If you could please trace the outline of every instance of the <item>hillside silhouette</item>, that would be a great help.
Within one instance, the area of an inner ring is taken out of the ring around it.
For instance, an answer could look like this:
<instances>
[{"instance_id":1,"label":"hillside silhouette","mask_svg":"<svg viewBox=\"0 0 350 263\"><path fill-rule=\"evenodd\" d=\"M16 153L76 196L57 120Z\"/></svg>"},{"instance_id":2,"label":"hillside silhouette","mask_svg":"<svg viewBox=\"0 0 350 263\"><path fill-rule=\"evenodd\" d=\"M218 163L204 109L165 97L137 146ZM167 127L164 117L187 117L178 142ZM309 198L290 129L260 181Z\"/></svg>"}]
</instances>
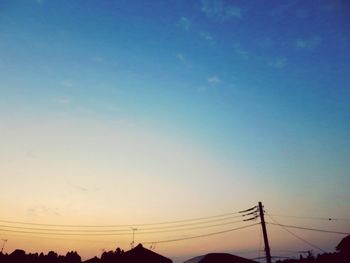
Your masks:
<instances>
[{"instance_id":1,"label":"hillside silhouette","mask_svg":"<svg viewBox=\"0 0 350 263\"><path fill-rule=\"evenodd\" d=\"M55 252L51 251L47 254L39 253L31 253L27 254L24 250L18 249L9 254L4 254L0 251L0 262L3 263L83 263L81 262L90 263L172 263L172 260L143 247L141 243L133 249L125 252L119 248L114 251L103 252L100 258L94 257L85 261L82 261L80 255L75 251L68 252L65 256L59 255ZM326 253L315 256L310 253L305 257L300 255L299 259L288 259L274 261L277 263L350 263L350 235L341 240L341 241L336 247L336 252L332 253ZM210 253L205 255L199 256L185 261L185 263L252 263L256 261L225 253Z\"/></svg>"}]
</instances>

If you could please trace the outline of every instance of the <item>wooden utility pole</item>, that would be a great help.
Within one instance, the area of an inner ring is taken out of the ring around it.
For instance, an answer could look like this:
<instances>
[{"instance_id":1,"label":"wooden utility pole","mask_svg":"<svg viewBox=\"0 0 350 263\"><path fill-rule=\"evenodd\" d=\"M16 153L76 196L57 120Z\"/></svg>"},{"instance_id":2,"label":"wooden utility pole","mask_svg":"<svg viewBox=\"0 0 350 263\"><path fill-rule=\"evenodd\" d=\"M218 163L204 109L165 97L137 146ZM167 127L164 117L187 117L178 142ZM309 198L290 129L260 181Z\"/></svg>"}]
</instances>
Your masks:
<instances>
[{"instance_id":1,"label":"wooden utility pole","mask_svg":"<svg viewBox=\"0 0 350 263\"><path fill-rule=\"evenodd\" d=\"M266 227L264 216L264 212L262 203L260 201L259 203L259 211L261 222L262 229L264 241L265 247L266 259L267 263L272 263L271 258L270 248L268 240L267 232Z\"/></svg>"}]
</instances>

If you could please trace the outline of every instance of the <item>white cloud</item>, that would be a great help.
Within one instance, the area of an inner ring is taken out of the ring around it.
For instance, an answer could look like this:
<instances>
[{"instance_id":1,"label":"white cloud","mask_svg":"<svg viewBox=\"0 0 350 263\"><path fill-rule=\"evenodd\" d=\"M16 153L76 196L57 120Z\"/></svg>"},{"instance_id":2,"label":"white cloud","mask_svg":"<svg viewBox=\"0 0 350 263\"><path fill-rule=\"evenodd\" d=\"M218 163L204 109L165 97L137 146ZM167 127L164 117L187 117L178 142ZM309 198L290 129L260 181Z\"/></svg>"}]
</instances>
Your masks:
<instances>
[{"instance_id":1,"label":"white cloud","mask_svg":"<svg viewBox=\"0 0 350 263\"><path fill-rule=\"evenodd\" d=\"M73 87L73 83L69 80L64 80L64 82L63 80L61 84L65 87L69 88Z\"/></svg>"},{"instance_id":2,"label":"white cloud","mask_svg":"<svg viewBox=\"0 0 350 263\"><path fill-rule=\"evenodd\" d=\"M221 0L202 0L201 3L202 4L201 9L207 16L211 17L219 15L223 13L223 8L224 10L223 4Z\"/></svg>"},{"instance_id":3,"label":"white cloud","mask_svg":"<svg viewBox=\"0 0 350 263\"><path fill-rule=\"evenodd\" d=\"M191 63L190 62L187 58L183 53L177 53L176 56L177 59L184 65L188 67L191 67Z\"/></svg>"},{"instance_id":4,"label":"white cloud","mask_svg":"<svg viewBox=\"0 0 350 263\"><path fill-rule=\"evenodd\" d=\"M218 76L214 75L215 76L212 76L207 79L208 83L213 84L218 84L222 81L221 80Z\"/></svg>"},{"instance_id":5,"label":"white cloud","mask_svg":"<svg viewBox=\"0 0 350 263\"><path fill-rule=\"evenodd\" d=\"M108 110L116 112L119 111L121 111L121 108L117 106L113 105L108 105L107 108Z\"/></svg>"},{"instance_id":6,"label":"white cloud","mask_svg":"<svg viewBox=\"0 0 350 263\"><path fill-rule=\"evenodd\" d=\"M99 56L95 56L97 57L93 57L92 59L95 63L96 62L100 63L104 61L104 58Z\"/></svg>"},{"instance_id":7,"label":"white cloud","mask_svg":"<svg viewBox=\"0 0 350 263\"><path fill-rule=\"evenodd\" d=\"M274 45L274 41L269 37L266 37L260 40L261 47L262 46L266 48L269 48L273 46Z\"/></svg>"},{"instance_id":8,"label":"white cloud","mask_svg":"<svg viewBox=\"0 0 350 263\"><path fill-rule=\"evenodd\" d=\"M226 16L228 17L241 18L241 9L238 7L231 6L227 8L226 12Z\"/></svg>"},{"instance_id":9,"label":"white cloud","mask_svg":"<svg viewBox=\"0 0 350 263\"><path fill-rule=\"evenodd\" d=\"M273 67L277 69L281 69L285 67L286 65L286 59L284 58L278 58L274 60L269 62L269 64L268 62L269 66Z\"/></svg>"},{"instance_id":10,"label":"white cloud","mask_svg":"<svg viewBox=\"0 0 350 263\"><path fill-rule=\"evenodd\" d=\"M211 41L212 40L214 39L212 37L209 33L205 32L201 32L200 35L207 40Z\"/></svg>"},{"instance_id":11,"label":"white cloud","mask_svg":"<svg viewBox=\"0 0 350 263\"><path fill-rule=\"evenodd\" d=\"M211 44L211 45L214 44L214 38L207 32L202 31L202 32L199 33L200 36Z\"/></svg>"},{"instance_id":12,"label":"white cloud","mask_svg":"<svg viewBox=\"0 0 350 263\"><path fill-rule=\"evenodd\" d=\"M208 88L205 86L201 86L197 87L196 91L200 93L205 92L206 92Z\"/></svg>"},{"instance_id":13,"label":"white cloud","mask_svg":"<svg viewBox=\"0 0 350 263\"><path fill-rule=\"evenodd\" d=\"M241 46L239 42L237 42L233 44L233 48L235 53L240 56L244 58L248 58L248 51L244 50Z\"/></svg>"},{"instance_id":14,"label":"white cloud","mask_svg":"<svg viewBox=\"0 0 350 263\"><path fill-rule=\"evenodd\" d=\"M187 31L189 31L191 27L191 23L189 19L185 17L181 17L178 22L177 25L183 29Z\"/></svg>"},{"instance_id":15,"label":"white cloud","mask_svg":"<svg viewBox=\"0 0 350 263\"><path fill-rule=\"evenodd\" d=\"M42 216L51 215L60 216L59 210L57 208L53 209L43 205L39 205L41 206L34 206L27 209L27 215L30 216L34 217L38 216Z\"/></svg>"},{"instance_id":16,"label":"white cloud","mask_svg":"<svg viewBox=\"0 0 350 263\"><path fill-rule=\"evenodd\" d=\"M274 6L276 7L271 8L268 14L272 16L278 16L282 15L289 10L294 9L295 9L294 6L296 3L296 1L280 1L280 3L276 5Z\"/></svg>"},{"instance_id":17,"label":"white cloud","mask_svg":"<svg viewBox=\"0 0 350 263\"><path fill-rule=\"evenodd\" d=\"M236 6L230 5L226 3L222 0L202 0L201 3L201 9L204 14L211 18L213 18L223 20L227 20L233 18L239 19L242 18L241 10L242 9Z\"/></svg>"},{"instance_id":18,"label":"white cloud","mask_svg":"<svg viewBox=\"0 0 350 263\"><path fill-rule=\"evenodd\" d=\"M296 12L296 16L300 18L305 18L309 16L309 12L307 10L303 9L298 9Z\"/></svg>"},{"instance_id":19,"label":"white cloud","mask_svg":"<svg viewBox=\"0 0 350 263\"><path fill-rule=\"evenodd\" d=\"M303 48L307 47L307 44L305 40L299 39L298 39L295 44L297 44L295 45L299 48Z\"/></svg>"},{"instance_id":20,"label":"white cloud","mask_svg":"<svg viewBox=\"0 0 350 263\"><path fill-rule=\"evenodd\" d=\"M67 96L59 96L61 97L56 97L55 100L55 102L60 104L67 105L71 103L71 98Z\"/></svg>"},{"instance_id":21,"label":"white cloud","mask_svg":"<svg viewBox=\"0 0 350 263\"><path fill-rule=\"evenodd\" d=\"M82 192L87 192L89 189L83 186L76 184L69 183L69 185L77 190L78 190Z\"/></svg>"},{"instance_id":22,"label":"white cloud","mask_svg":"<svg viewBox=\"0 0 350 263\"><path fill-rule=\"evenodd\" d=\"M313 37L305 39L297 39L295 42L295 46L300 49L312 49L319 45L321 41L321 38L316 36L314 37Z\"/></svg>"},{"instance_id":23,"label":"white cloud","mask_svg":"<svg viewBox=\"0 0 350 263\"><path fill-rule=\"evenodd\" d=\"M178 53L176 56L178 60L179 60L184 63L186 62L186 58L185 57L182 53Z\"/></svg>"}]
</instances>

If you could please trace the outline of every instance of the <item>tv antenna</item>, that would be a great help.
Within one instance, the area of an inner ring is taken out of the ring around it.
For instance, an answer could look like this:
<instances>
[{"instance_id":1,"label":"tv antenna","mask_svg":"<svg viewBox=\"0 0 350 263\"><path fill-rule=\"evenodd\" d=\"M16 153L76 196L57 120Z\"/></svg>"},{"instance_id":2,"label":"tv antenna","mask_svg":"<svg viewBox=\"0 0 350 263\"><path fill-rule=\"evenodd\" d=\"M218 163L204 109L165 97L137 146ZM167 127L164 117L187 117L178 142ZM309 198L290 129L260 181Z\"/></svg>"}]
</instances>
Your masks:
<instances>
[{"instance_id":1,"label":"tv antenna","mask_svg":"<svg viewBox=\"0 0 350 263\"><path fill-rule=\"evenodd\" d=\"M156 248L157 243L151 243L150 250L155 250Z\"/></svg>"},{"instance_id":2,"label":"tv antenna","mask_svg":"<svg viewBox=\"0 0 350 263\"><path fill-rule=\"evenodd\" d=\"M139 230L136 228L131 228L133 236L132 241L130 244L131 245L131 249L135 248L134 247L135 242L134 241L135 235L135 231Z\"/></svg>"},{"instance_id":3,"label":"tv antenna","mask_svg":"<svg viewBox=\"0 0 350 263\"><path fill-rule=\"evenodd\" d=\"M6 242L7 244L8 239L2 239L3 243L1 251L1 254L3 252Z\"/></svg>"}]
</instances>

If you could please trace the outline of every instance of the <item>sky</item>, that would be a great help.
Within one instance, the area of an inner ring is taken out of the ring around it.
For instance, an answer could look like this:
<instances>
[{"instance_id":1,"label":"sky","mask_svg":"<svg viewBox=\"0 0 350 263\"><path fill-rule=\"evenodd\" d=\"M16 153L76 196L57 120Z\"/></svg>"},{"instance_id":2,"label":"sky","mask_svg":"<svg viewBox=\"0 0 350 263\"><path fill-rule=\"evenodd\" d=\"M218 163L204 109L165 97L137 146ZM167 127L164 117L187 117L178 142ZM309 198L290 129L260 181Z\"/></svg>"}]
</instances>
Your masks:
<instances>
[{"instance_id":1,"label":"sky","mask_svg":"<svg viewBox=\"0 0 350 263\"><path fill-rule=\"evenodd\" d=\"M350 67L349 2L336 0L292 1L197 0L189 1L60 0L0 0L0 173L1 185L0 198L1 220L41 224L108 225L148 223L207 217L247 209L262 201L267 211L277 215L350 218L350 161ZM8 239L4 252L20 247L28 251L57 251L62 253L75 248L85 259L118 246L128 250L132 235L112 237L68 237L8 232L2 225L0 239ZM257 227L206 238L157 245L155 250L179 262L189 257L215 251L237 252L258 251L261 246L261 228ZM278 227L269 225L272 251L314 249ZM288 217L276 217L277 222L349 232L350 221L321 221ZM295 230L297 234L327 251L332 251L343 236ZM187 236L192 233L165 233L161 235L137 235L135 242L171 239ZM195 234L207 234L209 229L202 229ZM222 226L217 231L228 229Z\"/></svg>"}]
</instances>

